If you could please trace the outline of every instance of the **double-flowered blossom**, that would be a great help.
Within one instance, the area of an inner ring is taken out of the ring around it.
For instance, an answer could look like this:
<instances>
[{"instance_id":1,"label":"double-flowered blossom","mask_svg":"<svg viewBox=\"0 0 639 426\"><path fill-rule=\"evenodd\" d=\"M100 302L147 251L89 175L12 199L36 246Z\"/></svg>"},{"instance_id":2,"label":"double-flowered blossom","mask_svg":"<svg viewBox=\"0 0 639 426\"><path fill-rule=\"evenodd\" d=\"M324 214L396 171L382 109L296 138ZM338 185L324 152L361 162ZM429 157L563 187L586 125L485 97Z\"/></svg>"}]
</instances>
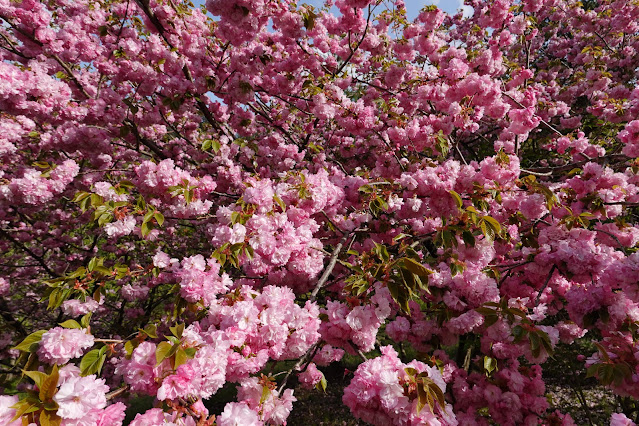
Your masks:
<instances>
[{"instance_id":1,"label":"double-flowered blossom","mask_svg":"<svg viewBox=\"0 0 639 426\"><path fill-rule=\"evenodd\" d=\"M10 181L6 184L0 185L0 202L7 205L12 204L41 205L51 201L53 197L61 193L73 180L79 171L79 167L74 160L67 160L53 168L48 175L39 170L31 168L24 170L21 177L8 178L10 176L3 176Z\"/></svg>"},{"instance_id":2,"label":"double-flowered blossom","mask_svg":"<svg viewBox=\"0 0 639 426\"><path fill-rule=\"evenodd\" d=\"M382 356L367 361L359 366L351 383L345 390L343 400L356 416L374 425L398 424L405 425L419 425L423 424L444 425L457 425L458 423L453 414L451 405L446 402L444 406L436 405L433 412L427 407L418 410L418 394L416 386L411 380L406 369L413 369L419 373L426 372L428 377L442 392L446 392L446 385L439 370L435 367L431 367L419 361L413 361L407 364L401 362L396 351L391 347L382 347Z\"/></svg>"},{"instance_id":3,"label":"double-flowered blossom","mask_svg":"<svg viewBox=\"0 0 639 426\"><path fill-rule=\"evenodd\" d=\"M94 343L94 337L85 329L68 329L60 327L56 327L43 334L38 351L38 354L41 359L51 364L65 365L70 359L81 357L84 353L86 349L92 347Z\"/></svg>"},{"instance_id":4,"label":"double-flowered blossom","mask_svg":"<svg viewBox=\"0 0 639 426\"><path fill-rule=\"evenodd\" d=\"M391 314L390 295L388 290L378 284L375 288L375 294L369 299L371 303L351 308L346 304L338 301L327 301L326 309L322 311L328 319L321 324L320 332L324 340L331 345L345 348L348 352L353 352L354 347L367 352L374 348L378 331L382 323Z\"/></svg>"}]
</instances>

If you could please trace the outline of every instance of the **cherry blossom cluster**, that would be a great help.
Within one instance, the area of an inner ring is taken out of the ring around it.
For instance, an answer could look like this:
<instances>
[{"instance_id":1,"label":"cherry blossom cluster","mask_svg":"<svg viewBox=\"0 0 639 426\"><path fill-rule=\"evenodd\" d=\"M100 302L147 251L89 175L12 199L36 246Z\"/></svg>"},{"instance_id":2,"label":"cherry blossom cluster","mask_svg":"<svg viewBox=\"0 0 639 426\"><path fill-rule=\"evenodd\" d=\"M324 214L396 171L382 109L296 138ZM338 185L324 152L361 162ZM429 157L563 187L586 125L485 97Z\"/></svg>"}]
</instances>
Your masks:
<instances>
[{"instance_id":1,"label":"cherry blossom cluster","mask_svg":"<svg viewBox=\"0 0 639 426\"><path fill-rule=\"evenodd\" d=\"M382 347L382 356L365 362L359 366L351 383L344 391L344 402L356 416L374 425L397 424L415 425L427 424L458 425L450 405L438 406L436 410L430 412L428 408L420 410L416 407L420 403L417 388L422 384L412 382L407 369L412 369L419 373L427 373L427 378L435 384L442 392L446 392L446 385L440 371L435 367L431 367L419 361L413 361L404 365L399 358L397 352L391 347Z\"/></svg>"}]
</instances>

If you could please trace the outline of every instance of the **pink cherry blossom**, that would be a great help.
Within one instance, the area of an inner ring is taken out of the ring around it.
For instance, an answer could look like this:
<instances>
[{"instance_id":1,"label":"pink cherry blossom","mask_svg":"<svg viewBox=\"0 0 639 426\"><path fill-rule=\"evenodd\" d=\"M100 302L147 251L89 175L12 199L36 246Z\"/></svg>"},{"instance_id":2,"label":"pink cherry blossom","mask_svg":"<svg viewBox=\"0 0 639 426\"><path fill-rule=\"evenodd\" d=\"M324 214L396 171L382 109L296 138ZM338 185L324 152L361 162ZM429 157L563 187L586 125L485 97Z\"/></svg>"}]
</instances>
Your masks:
<instances>
[{"instance_id":1,"label":"pink cherry blossom","mask_svg":"<svg viewBox=\"0 0 639 426\"><path fill-rule=\"evenodd\" d=\"M43 335L38 351L38 355L47 362L61 365L66 363L71 359L79 357L84 353L85 349L92 347L94 343L94 337L83 329L66 329L59 326L48 331Z\"/></svg>"}]
</instances>

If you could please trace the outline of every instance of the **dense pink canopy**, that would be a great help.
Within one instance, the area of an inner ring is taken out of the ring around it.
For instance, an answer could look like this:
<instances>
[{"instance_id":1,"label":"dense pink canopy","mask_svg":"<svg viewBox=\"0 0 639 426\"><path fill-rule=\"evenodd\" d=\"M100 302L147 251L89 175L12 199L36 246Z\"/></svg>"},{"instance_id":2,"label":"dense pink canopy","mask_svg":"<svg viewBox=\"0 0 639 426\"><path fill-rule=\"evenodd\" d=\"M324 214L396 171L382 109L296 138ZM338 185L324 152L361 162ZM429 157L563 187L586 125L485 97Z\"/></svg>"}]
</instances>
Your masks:
<instances>
[{"instance_id":1,"label":"dense pink canopy","mask_svg":"<svg viewBox=\"0 0 639 426\"><path fill-rule=\"evenodd\" d=\"M329 0L322 10L290 0L208 0L201 10L186 0L0 0L0 326L1 424L20 425L23 420L42 425L121 425L127 404L142 394L154 397L157 404L130 424L241 425L284 425L295 404L294 384L321 390L328 386L322 369L348 353L363 358L342 398L356 417L376 425L574 424L571 418L549 406L541 369L558 345L568 345L585 336L597 346L582 359L589 374L621 396L639 399L639 209L639 3L628 0L465 0L472 13L452 16L427 5L412 22L407 19L403 0ZM237 399L215 414L206 406L227 382L238 388ZM613 424L632 424L621 412L612 417Z\"/></svg>"}]
</instances>

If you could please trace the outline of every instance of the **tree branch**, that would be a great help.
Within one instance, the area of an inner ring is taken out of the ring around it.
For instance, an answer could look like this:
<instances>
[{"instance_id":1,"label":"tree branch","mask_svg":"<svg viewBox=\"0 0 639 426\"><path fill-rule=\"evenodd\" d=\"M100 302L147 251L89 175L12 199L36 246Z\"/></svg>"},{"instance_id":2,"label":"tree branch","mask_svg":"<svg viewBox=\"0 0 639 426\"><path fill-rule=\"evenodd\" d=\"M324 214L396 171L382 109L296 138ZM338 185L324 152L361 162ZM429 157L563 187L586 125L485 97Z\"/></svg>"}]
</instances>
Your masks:
<instances>
[{"instance_id":1,"label":"tree branch","mask_svg":"<svg viewBox=\"0 0 639 426\"><path fill-rule=\"evenodd\" d=\"M340 253L344 244L348 238L350 234L346 233L343 237L341 241L336 245L332 255L327 266L311 294L310 300L313 301L315 300L320 289L324 286L333 270L335 266Z\"/></svg>"}]
</instances>

